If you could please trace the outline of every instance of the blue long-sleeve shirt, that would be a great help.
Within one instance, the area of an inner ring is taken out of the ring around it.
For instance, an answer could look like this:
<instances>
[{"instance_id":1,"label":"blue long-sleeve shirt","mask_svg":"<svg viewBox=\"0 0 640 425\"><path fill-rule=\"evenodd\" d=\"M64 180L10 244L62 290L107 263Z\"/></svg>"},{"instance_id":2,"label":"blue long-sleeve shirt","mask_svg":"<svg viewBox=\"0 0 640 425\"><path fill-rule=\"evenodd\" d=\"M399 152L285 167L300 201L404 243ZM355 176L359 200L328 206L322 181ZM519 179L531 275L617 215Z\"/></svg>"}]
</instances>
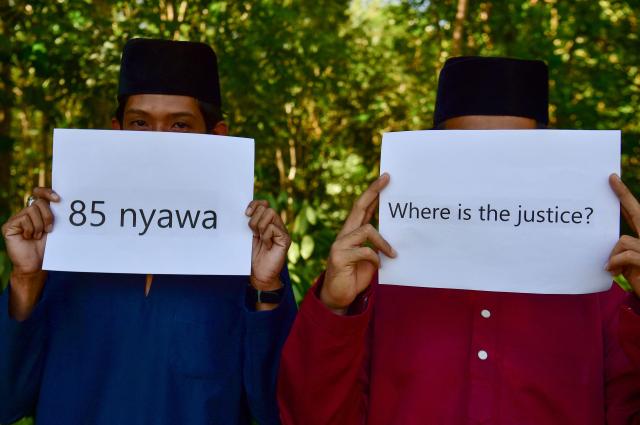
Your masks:
<instances>
[{"instance_id":1,"label":"blue long-sleeve shirt","mask_svg":"<svg viewBox=\"0 0 640 425\"><path fill-rule=\"evenodd\" d=\"M58 424L249 424L252 416L260 424L279 424L275 390L276 378L281 348L288 333L296 311L288 276L282 273L286 289L284 299L276 309L263 312L252 311L246 296L248 278L239 276L183 276L155 275L149 296L144 296L145 276L107 274L50 272L41 299L30 317L21 323L11 319L8 313L8 288L0 297L0 424L9 423L25 415L36 414L38 425Z\"/></svg>"}]
</instances>

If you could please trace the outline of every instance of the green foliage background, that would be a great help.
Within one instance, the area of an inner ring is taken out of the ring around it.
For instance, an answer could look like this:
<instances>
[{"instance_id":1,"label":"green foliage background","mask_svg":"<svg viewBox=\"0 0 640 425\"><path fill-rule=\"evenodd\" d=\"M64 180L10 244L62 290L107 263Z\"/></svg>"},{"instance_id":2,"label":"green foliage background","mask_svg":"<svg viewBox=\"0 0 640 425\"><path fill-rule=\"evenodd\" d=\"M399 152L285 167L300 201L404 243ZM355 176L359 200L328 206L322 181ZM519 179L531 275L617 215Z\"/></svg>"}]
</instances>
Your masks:
<instances>
[{"instance_id":1,"label":"green foliage background","mask_svg":"<svg viewBox=\"0 0 640 425\"><path fill-rule=\"evenodd\" d=\"M279 0L243 1L163 0L107 1L103 0L45 1L0 0L0 222L20 209L33 186L49 185L52 128L57 127L108 128L114 108L120 52L127 38L141 36L203 41L212 44L219 57L224 109L232 134L256 138L256 192L281 211L294 240L288 258L297 298L301 298L322 268L335 234L355 198L377 174L382 131L427 129L431 124L438 71L448 57L462 54L499 55L544 59L550 66L552 128L623 129L623 177L637 195L640 191L640 46L639 35L640 1L474 0L353 0ZM0 245L0 276L5 283L10 269L4 249ZM456 173L457 164L451 163L449 172Z\"/></svg>"}]
</instances>

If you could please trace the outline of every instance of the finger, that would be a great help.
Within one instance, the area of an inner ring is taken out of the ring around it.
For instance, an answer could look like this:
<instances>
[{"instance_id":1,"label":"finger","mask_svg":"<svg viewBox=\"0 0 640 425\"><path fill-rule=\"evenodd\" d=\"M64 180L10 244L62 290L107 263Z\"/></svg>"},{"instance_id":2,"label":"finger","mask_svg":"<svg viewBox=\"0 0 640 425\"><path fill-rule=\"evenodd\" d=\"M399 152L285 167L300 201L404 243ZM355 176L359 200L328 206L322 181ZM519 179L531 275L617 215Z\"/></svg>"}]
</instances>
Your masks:
<instances>
[{"instance_id":1,"label":"finger","mask_svg":"<svg viewBox=\"0 0 640 425\"><path fill-rule=\"evenodd\" d=\"M361 261L367 261L373 264L376 268L380 268L380 259L378 255L374 250L368 247L360 247L349 250L346 254L348 262L355 263Z\"/></svg>"},{"instance_id":2,"label":"finger","mask_svg":"<svg viewBox=\"0 0 640 425\"><path fill-rule=\"evenodd\" d=\"M387 185L389 183L390 177L388 173L384 173L367 188L355 203L339 235L348 234L364 224L368 209L373 204L375 209L376 202L380 193Z\"/></svg>"},{"instance_id":3,"label":"finger","mask_svg":"<svg viewBox=\"0 0 640 425\"><path fill-rule=\"evenodd\" d=\"M638 234L638 229L634 226L633 222L632 217L622 205L621 206L621 212L625 221L629 226L634 233Z\"/></svg>"},{"instance_id":4,"label":"finger","mask_svg":"<svg viewBox=\"0 0 640 425\"><path fill-rule=\"evenodd\" d=\"M368 223L370 222L378 207L379 203L379 195L369 206L367 209L364 220L363 219L364 223Z\"/></svg>"},{"instance_id":5,"label":"finger","mask_svg":"<svg viewBox=\"0 0 640 425\"><path fill-rule=\"evenodd\" d=\"M249 204L245 212L245 215L250 216L252 215L255 209L259 206L263 206L267 208L269 207L269 205L268 201L264 200L254 200L249 203Z\"/></svg>"},{"instance_id":6,"label":"finger","mask_svg":"<svg viewBox=\"0 0 640 425\"><path fill-rule=\"evenodd\" d=\"M283 221L279 213L274 210L275 214L272 223L288 234L288 230Z\"/></svg>"},{"instance_id":7,"label":"finger","mask_svg":"<svg viewBox=\"0 0 640 425\"><path fill-rule=\"evenodd\" d=\"M60 196L54 191L51 188L39 187L33 190L32 194L38 198L47 200L48 201L52 202L56 202L60 201Z\"/></svg>"},{"instance_id":8,"label":"finger","mask_svg":"<svg viewBox=\"0 0 640 425\"><path fill-rule=\"evenodd\" d=\"M384 253L387 257L394 258L397 254L393 248L390 245L371 224L365 224L365 225L347 235L340 238L336 241L337 247L345 249L359 247L365 242L369 242L378 250Z\"/></svg>"},{"instance_id":9,"label":"finger","mask_svg":"<svg viewBox=\"0 0 640 425\"><path fill-rule=\"evenodd\" d=\"M251 218L249 222L249 226L254 233L255 234L259 234L258 228L257 227L262 215L267 209L264 205L258 205L254 210L251 216Z\"/></svg>"},{"instance_id":10,"label":"finger","mask_svg":"<svg viewBox=\"0 0 640 425\"><path fill-rule=\"evenodd\" d=\"M268 226L272 223L277 215L277 214L273 209L269 208L267 208L262 214L258 222L257 227L258 230L260 234L263 234Z\"/></svg>"},{"instance_id":11,"label":"finger","mask_svg":"<svg viewBox=\"0 0 640 425\"><path fill-rule=\"evenodd\" d=\"M609 178L609 182L611 187L619 199L624 212L625 218L636 234L638 234L640 229L640 204L636 199L628 188L616 174L612 174Z\"/></svg>"},{"instance_id":12,"label":"finger","mask_svg":"<svg viewBox=\"0 0 640 425\"><path fill-rule=\"evenodd\" d=\"M628 235L622 235L612 250L609 258L610 258L619 253L628 250L632 250L640 253L640 239L632 237Z\"/></svg>"},{"instance_id":13,"label":"finger","mask_svg":"<svg viewBox=\"0 0 640 425\"><path fill-rule=\"evenodd\" d=\"M608 263L607 269L613 274L615 273L615 275L620 274L620 271L627 267L640 267L640 252L628 250L617 254L611 257Z\"/></svg>"},{"instance_id":14,"label":"finger","mask_svg":"<svg viewBox=\"0 0 640 425\"><path fill-rule=\"evenodd\" d=\"M272 247L274 243L281 247L288 248L291 241L290 237L287 232L282 229L271 222L267 227L260 237L262 241L266 244L268 250Z\"/></svg>"},{"instance_id":15,"label":"finger","mask_svg":"<svg viewBox=\"0 0 640 425\"><path fill-rule=\"evenodd\" d=\"M626 221L630 221L631 220L631 216L624 206L621 205L621 211Z\"/></svg>"},{"instance_id":16,"label":"finger","mask_svg":"<svg viewBox=\"0 0 640 425\"><path fill-rule=\"evenodd\" d=\"M54 217L52 213L48 201L38 200L31 206L38 208L43 220L44 226L44 231L49 233L53 230L53 225Z\"/></svg>"},{"instance_id":17,"label":"finger","mask_svg":"<svg viewBox=\"0 0 640 425\"><path fill-rule=\"evenodd\" d=\"M22 232L23 238L28 240L31 239L34 233L34 226L29 215L27 214L22 214L17 224Z\"/></svg>"},{"instance_id":18,"label":"finger","mask_svg":"<svg viewBox=\"0 0 640 425\"><path fill-rule=\"evenodd\" d=\"M632 237L628 235L623 235L618 241L614 247L611 252L607 263L605 266L605 270L609 271L614 276L618 275L622 273L622 269L615 267L611 267L611 258L623 252L628 251L633 251L640 252L640 240L636 238Z\"/></svg>"},{"instance_id":19,"label":"finger","mask_svg":"<svg viewBox=\"0 0 640 425\"><path fill-rule=\"evenodd\" d=\"M272 228L276 226L270 225L265 230L265 231L260 234L260 239L265 245L268 251L269 250L270 250L273 245L274 241L273 242L273 237L275 234L275 230Z\"/></svg>"},{"instance_id":20,"label":"finger","mask_svg":"<svg viewBox=\"0 0 640 425\"><path fill-rule=\"evenodd\" d=\"M32 206L25 209L25 213L30 218L33 228L33 232L32 237L35 239L40 239L44 230L44 221L40 212L39 208Z\"/></svg>"},{"instance_id":21,"label":"finger","mask_svg":"<svg viewBox=\"0 0 640 425\"><path fill-rule=\"evenodd\" d=\"M23 223L26 217L28 220L28 216L23 211L22 211L9 219L2 227L2 233L4 238L17 235L24 233L24 228Z\"/></svg>"}]
</instances>

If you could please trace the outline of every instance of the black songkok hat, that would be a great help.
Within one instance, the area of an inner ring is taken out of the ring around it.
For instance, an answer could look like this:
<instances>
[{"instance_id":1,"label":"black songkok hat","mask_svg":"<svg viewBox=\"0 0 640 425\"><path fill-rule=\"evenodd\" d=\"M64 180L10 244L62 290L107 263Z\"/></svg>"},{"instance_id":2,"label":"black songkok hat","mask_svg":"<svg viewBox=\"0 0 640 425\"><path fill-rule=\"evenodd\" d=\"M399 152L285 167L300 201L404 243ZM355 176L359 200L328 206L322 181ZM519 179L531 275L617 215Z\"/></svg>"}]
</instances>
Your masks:
<instances>
[{"instance_id":1,"label":"black songkok hat","mask_svg":"<svg viewBox=\"0 0 640 425\"><path fill-rule=\"evenodd\" d=\"M161 94L190 96L197 99L221 107L220 89L216 54L210 46L204 43L153 39L135 38L128 41L123 49L119 80L118 97L139 94Z\"/></svg>"},{"instance_id":2,"label":"black songkok hat","mask_svg":"<svg viewBox=\"0 0 640 425\"><path fill-rule=\"evenodd\" d=\"M449 58L440 72L434 119L434 128L449 118L468 115L504 115L531 118L546 125L548 121L548 68L544 62L537 60L529 60L495 57L469 57Z\"/></svg>"}]
</instances>

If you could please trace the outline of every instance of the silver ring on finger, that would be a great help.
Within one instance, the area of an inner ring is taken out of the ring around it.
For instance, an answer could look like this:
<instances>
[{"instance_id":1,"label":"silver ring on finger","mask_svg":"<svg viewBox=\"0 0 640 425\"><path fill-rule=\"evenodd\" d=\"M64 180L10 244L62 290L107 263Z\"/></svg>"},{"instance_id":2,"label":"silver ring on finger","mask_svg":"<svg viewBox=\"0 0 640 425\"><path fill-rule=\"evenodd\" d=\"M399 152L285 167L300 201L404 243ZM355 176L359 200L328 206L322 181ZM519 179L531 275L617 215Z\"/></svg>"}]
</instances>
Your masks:
<instances>
[{"instance_id":1,"label":"silver ring on finger","mask_svg":"<svg viewBox=\"0 0 640 425\"><path fill-rule=\"evenodd\" d=\"M30 195L27 200L26 205L28 207L29 207L39 199L39 198L33 195Z\"/></svg>"}]
</instances>

